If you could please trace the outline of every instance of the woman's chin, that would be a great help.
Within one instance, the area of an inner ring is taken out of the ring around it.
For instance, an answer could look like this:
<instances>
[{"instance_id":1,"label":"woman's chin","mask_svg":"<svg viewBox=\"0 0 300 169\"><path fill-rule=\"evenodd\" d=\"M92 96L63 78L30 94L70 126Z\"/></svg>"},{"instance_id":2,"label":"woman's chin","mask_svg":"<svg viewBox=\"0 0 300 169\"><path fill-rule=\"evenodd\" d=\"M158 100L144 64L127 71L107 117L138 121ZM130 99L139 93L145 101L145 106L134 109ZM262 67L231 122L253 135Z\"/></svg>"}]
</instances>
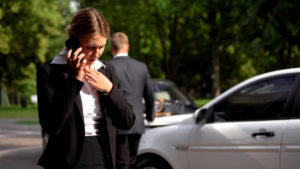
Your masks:
<instances>
[{"instance_id":1,"label":"woman's chin","mask_svg":"<svg viewBox=\"0 0 300 169\"><path fill-rule=\"evenodd\" d=\"M87 60L87 64L86 62L87 65L92 65L97 59L91 59Z\"/></svg>"}]
</instances>

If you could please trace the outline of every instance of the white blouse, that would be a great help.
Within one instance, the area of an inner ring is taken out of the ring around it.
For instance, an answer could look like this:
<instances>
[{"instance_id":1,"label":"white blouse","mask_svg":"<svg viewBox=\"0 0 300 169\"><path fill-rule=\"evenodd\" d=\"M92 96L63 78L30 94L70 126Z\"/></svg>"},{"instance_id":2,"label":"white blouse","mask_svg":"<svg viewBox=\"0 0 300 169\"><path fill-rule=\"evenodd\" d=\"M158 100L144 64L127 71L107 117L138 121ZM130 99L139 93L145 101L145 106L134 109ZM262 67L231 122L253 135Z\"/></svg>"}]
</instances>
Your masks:
<instances>
[{"instance_id":1,"label":"white blouse","mask_svg":"<svg viewBox=\"0 0 300 169\"><path fill-rule=\"evenodd\" d=\"M82 103L82 107L83 111L85 128L85 136L92 136L99 135L99 127L98 129L99 124L99 120L100 120L102 116L100 107L100 103L97 89L90 85L83 79L84 84L80 92L81 99ZM93 64L92 68L94 66Z\"/></svg>"}]
</instances>

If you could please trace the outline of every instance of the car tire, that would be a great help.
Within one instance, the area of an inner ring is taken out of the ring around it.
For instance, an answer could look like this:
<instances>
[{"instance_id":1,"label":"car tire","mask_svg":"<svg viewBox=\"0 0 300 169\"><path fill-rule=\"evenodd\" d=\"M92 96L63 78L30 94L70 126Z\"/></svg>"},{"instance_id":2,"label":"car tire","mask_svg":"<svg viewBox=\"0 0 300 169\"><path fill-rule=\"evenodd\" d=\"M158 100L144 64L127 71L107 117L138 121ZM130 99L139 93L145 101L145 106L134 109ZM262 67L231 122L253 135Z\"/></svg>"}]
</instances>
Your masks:
<instances>
[{"instance_id":1,"label":"car tire","mask_svg":"<svg viewBox=\"0 0 300 169\"><path fill-rule=\"evenodd\" d=\"M142 159L137 162L137 169L172 169L168 163L163 160L158 158L153 158L154 157L150 158L146 158Z\"/></svg>"}]
</instances>

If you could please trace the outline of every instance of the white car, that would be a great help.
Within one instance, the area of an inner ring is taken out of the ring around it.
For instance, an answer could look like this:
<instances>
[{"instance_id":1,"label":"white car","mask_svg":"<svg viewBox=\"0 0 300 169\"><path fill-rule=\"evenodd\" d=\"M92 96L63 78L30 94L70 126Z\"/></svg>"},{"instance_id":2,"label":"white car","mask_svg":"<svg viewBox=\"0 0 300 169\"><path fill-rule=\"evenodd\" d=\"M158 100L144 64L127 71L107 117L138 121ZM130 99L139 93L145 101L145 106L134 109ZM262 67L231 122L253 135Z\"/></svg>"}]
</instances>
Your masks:
<instances>
[{"instance_id":1,"label":"white car","mask_svg":"<svg viewBox=\"0 0 300 169\"><path fill-rule=\"evenodd\" d=\"M176 124L168 126L148 129L141 139L137 164L139 169L294 169L299 168L300 164L300 74L300 68L296 68L271 72L256 76L233 87L214 99L210 102Z\"/></svg>"}]
</instances>

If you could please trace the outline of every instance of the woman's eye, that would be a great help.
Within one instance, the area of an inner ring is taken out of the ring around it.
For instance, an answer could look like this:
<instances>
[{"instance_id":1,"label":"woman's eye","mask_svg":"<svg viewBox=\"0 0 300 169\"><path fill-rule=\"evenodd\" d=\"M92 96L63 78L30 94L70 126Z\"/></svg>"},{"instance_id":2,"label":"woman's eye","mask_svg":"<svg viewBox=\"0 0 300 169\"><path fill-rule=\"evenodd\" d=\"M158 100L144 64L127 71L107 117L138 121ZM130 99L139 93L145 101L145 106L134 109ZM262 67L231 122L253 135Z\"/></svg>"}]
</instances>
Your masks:
<instances>
[{"instance_id":1,"label":"woman's eye","mask_svg":"<svg viewBox=\"0 0 300 169\"><path fill-rule=\"evenodd\" d=\"M104 48L104 46L98 46L100 47L92 46L86 46L86 49L89 50L94 50L99 49L100 50Z\"/></svg>"}]
</instances>

